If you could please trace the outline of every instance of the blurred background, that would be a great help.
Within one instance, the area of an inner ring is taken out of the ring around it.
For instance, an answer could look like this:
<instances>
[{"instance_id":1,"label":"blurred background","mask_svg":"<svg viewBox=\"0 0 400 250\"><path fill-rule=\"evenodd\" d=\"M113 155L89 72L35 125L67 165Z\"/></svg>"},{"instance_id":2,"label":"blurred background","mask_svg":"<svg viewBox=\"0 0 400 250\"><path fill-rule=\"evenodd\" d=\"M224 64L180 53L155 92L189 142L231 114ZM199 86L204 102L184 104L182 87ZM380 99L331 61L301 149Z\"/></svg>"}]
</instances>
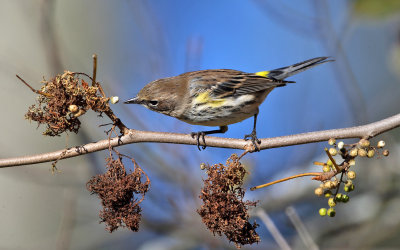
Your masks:
<instances>
[{"instance_id":1,"label":"blurred background","mask_svg":"<svg viewBox=\"0 0 400 250\"><path fill-rule=\"evenodd\" d=\"M105 127L97 127L110 121L90 113L82 118L83 126L79 133L55 138L44 137L42 128L23 119L28 107L35 102L35 95L14 76L18 74L34 87L39 89L42 78L48 79L65 70L92 73L92 53L99 54L98 79L109 96L117 95L123 100L133 97L144 85L153 80L195 70L225 68L254 72L282 67L317 56L331 56L336 60L290 78L298 83L273 91L260 109L257 135L262 138L359 125L379 120L398 113L400 104L400 0L342 0L270 1L266 0L238 1L132 0L110 1L48 0L14 1L0 0L0 38L1 124L0 157L4 158L43 153L103 139ZM122 228L110 235L99 222L100 201L86 190L86 183L92 175L105 172L105 151L58 162L59 173L51 174L51 163L0 169L0 249L236 249L224 237L214 236L206 229L195 210L202 205L198 197L205 173L200 170L200 163L224 163L230 155L242 151L212 148L199 152L195 146L141 143L120 147L120 151L135 158L151 179L151 189L142 204L143 216L139 232L134 233ZM385 140L391 155L384 159L358 159L355 168L357 173L356 188L350 195L350 202L336 206L337 216L333 218L319 216L318 209L327 206L327 200L314 196L314 190L319 184L308 177L245 193L247 199L260 201L251 218L259 223L261 242L243 249L275 249L279 247L258 214L268 214L288 245L295 249L308 249L312 246L322 249L398 249L400 245L400 143L400 130L396 129L376 138ZM251 173L246 180L246 188L299 173L320 171L320 167L311 165L314 160L327 161L323 149L327 142L268 150L248 155L242 161ZM112 108L128 127L143 130L188 133L208 128L192 126L141 107L119 103ZM253 119L230 126L224 137L240 138L251 131ZM312 238L305 241L300 237L308 233Z\"/></svg>"}]
</instances>

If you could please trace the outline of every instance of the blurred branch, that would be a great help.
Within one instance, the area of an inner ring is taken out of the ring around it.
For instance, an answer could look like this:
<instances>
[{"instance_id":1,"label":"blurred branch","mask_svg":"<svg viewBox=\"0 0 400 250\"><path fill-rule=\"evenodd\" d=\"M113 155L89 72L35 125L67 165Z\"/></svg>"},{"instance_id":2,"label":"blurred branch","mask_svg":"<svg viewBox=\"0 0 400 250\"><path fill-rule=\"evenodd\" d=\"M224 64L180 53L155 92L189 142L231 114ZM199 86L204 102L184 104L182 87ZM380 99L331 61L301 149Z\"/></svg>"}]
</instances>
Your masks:
<instances>
[{"instance_id":1,"label":"blurred branch","mask_svg":"<svg viewBox=\"0 0 400 250\"><path fill-rule=\"evenodd\" d=\"M267 228L275 240L278 245L280 249L284 250L288 250L292 249L289 245L288 243L275 225L271 218L270 217L264 210L260 209L259 208L256 212L257 216L260 218Z\"/></svg>"},{"instance_id":2,"label":"blurred branch","mask_svg":"<svg viewBox=\"0 0 400 250\"><path fill-rule=\"evenodd\" d=\"M353 118L357 122L364 122L368 121L367 112L365 106L365 102L360 85L357 81L342 43L342 37L338 36L338 35L331 20L333 20L330 14L330 10L327 1L314 0L315 12L316 16L315 29L319 33L322 43L330 53L328 54L335 55L336 59L341 61L341 64L335 64L337 81L345 96L345 99L348 103L349 109Z\"/></svg>"},{"instance_id":3,"label":"blurred branch","mask_svg":"<svg viewBox=\"0 0 400 250\"><path fill-rule=\"evenodd\" d=\"M56 243L56 249L59 250L70 249L72 240L72 235L76 221L77 193L76 189L72 190L66 189L64 191L64 202L61 221L60 222L60 226L58 230L58 235Z\"/></svg>"},{"instance_id":4,"label":"blurred branch","mask_svg":"<svg viewBox=\"0 0 400 250\"><path fill-rule=\"evenodd\" d=\"M113 138L109 141L108 139L71 148L42 154L20 157L4 159L0 159L0 167L7 167L48 162L77 156L102 150L108 149L110 143L112 147L122 146L127 144L147 142L197 145L197 140L192 138L190 134L186 134L159 132L142 131L131 129L127 129L125 135ZM326 141L332 138L340 139L357 138L371 138L400 126L400 113L388 118L372 123L360 126L311 132L292 135L261 139L261 145L259 146L261 150L273 148ZM210 147L214 147L238 149L242 149L250 152L254 150L251 142L240 139L224 138L210 136L206 136L206 144Z\"/></svg>"},{"instance_id":5,"label":"blurred branch","mask_svg":"<svg viewBox=\"0 0 400 250\"><path fill-rule=\"evenodd\" d=\"M355 76L342 43L343 37L338 35L332 22L335 18L331 18L329 7L329 1L313 0L314 6L313 16L303 14L301 11L283 3L277 3L265 0L253 0L267 16L272 21L298 35L320 41L327 51L339 61L344 62L341 64L335 64L335 76L340 87L343 91L351 117L357 122L363 123L368 121L367 110L366 112L365 103L360 86ZM344 23L345 28L350 23ZM351 19L347 19L349 22Z\"/></svg>"},{"instance_id":6,"label":"blurred branch","mask_svg":"<svg viewBox=\"0 0 400 250\"><path fill-rule=\"evenodd\" d=\"M297 212L293 206L290 206L286 208L285 212L288 217L294 226L304 244L305 244L306 248L306 249L315 250L319 250L319 248L314 241L309 232L300 218Z\"/></svg>"},{"instance_id":7,"label":"blurred branch","mask_svg":"<svg viewBox=\"0 0 400 250\"><path fill-rule=\"evenodd\" d=\"M270 21L275 22L279 25L283 26L288 29L292 32L298 35L305 37L317 37L313 24L317 22L316 18L302 13L298 8L291 7L292 4L286 4L282 1L278 2L273 2L265 0L252 0L259 8L270 20Z\"/></svg>"}]
</instances>

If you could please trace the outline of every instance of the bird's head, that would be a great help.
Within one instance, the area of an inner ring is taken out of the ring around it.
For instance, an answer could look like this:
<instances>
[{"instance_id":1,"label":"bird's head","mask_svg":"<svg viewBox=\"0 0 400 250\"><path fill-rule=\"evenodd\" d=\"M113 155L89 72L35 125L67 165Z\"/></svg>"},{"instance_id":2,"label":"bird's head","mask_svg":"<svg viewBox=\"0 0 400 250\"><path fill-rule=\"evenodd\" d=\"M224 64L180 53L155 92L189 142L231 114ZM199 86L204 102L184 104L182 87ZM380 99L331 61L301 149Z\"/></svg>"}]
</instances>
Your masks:
<instances>
[{"instance_id":1,"label":"bird's head","mask_svg":"<svg viewBox=\"0 0 400 250\"><path fill-rule=\"evenodd\" d=\"M126 104L140 104L151 110L168 115L174 116L176 107L176 103L184 97L180 94L182 90L182 86L179 86L179 79L173 79L177 77L170 77L172 78L167 78L156 80L148 84L140 90L136 97L130 99L124 102Z\"/></svg>"}]
</instances>

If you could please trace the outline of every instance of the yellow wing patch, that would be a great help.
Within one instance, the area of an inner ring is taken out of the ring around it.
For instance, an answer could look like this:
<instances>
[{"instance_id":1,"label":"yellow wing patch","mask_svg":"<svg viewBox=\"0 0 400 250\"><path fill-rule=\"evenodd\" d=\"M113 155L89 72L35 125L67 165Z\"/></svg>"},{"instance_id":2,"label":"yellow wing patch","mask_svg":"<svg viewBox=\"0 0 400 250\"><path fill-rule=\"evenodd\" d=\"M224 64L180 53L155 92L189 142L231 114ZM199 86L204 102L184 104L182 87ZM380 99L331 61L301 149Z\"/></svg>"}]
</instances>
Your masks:
<instances>
[{"instance_id":1,"label":"yellow wing patch","mask_svg":"<svg viewBox=\"0 0 400 250\"><path fill-rule=\"evenodd\" d=\"M205 103L212 107L219 107L224 105L226 101L226 99L211 99L209 95L209 92L202 92L204 93L200 93L195 99L195 103Z\"/></svg>"},{"instance_id":2,"label":"yellow wing patch","mask_svg":"<svg viewBox=\"0 0 400 250\"><path fill-rule=\"evenodd\" d=\"M267 77L270 72L271 71L262 71L260 72L256 72L255 75L262 76L263 77Z\"/></svg>"}]
</instances>

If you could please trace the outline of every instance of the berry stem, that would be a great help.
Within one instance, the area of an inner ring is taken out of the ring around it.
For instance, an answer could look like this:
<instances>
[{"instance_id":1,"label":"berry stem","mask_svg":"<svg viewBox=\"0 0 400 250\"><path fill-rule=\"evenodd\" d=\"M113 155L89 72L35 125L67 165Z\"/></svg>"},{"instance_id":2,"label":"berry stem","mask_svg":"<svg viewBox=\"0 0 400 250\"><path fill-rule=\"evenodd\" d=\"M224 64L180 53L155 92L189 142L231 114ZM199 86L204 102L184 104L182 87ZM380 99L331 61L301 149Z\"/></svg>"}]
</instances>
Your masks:
<instances>
[{"instance_id":1,"label":"berry stem","mask_svg":"<svg viewBox=\"0 0 400 250\"><path fill-rule=\"evenodd\" d=\"M101 94L104 98L106 97L105 93L101 85L99 84L101 83L96 82L97 68L97 55L95 54L93 54L93 69L92 82L92 86L98 87L99 90Z\"/></svg>"},{"instance_id":2,"label":"berry stem","mask_svg":"<svg viewBox=\"0 0 400 250\"><path fill-rule=\"evenodd\" d=\"M266 187L282 182L297 178L301 177L310 176L318 176L322 174L318 172L309 172L311 173L306 173L295 175L288 177L280 179L275 181L260 185L250 188L251 191L265 187Z\"/></svg>"},{"instance_id":3,"label":"berry stem","mask_svg":"<svg viewBox=\"0 0 400 250\"><path fill-rule=\"evenodd\" d=\"M324 149L327 154L329 158L332 162L338 174L340 171L341 171L336 162L330 153L328 149L329 148L326 148Z\"/></svg>"},{"instance_id":4,"label":"berry stem","mask_svg":"<svg viewBox=\"0 0 400 250\"><path fill-rule=\"evenodd\" d=\"M325 166L326 164L326 163L315 161L314 160L313 164L319 166Z\"/></svg>"},{"instance_id":5,"label":"berry stem","mask_svg":"<svg viewBox=\"0 0 400 250\"><path fill-rule=\"evenodd\" d=\"M34 89L32 86L31 86L24 80L18 75L15 76L20 80L28 87L34 92L41 95L48 97L48 98L52 98L53 96L48 93L43 92L39 90Z\"/></svg>"}]
</instances>

